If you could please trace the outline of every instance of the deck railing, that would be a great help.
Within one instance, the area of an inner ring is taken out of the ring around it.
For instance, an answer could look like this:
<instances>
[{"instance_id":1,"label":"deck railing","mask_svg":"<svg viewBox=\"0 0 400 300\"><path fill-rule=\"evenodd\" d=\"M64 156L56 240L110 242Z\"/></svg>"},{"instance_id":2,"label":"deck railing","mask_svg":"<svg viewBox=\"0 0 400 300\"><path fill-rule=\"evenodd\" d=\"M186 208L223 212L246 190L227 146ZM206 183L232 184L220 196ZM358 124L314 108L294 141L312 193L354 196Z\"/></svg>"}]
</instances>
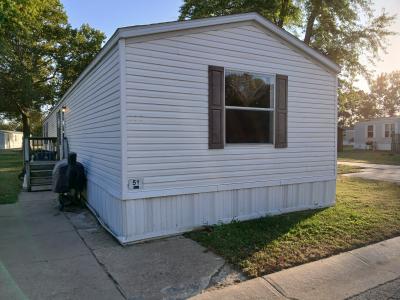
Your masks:
<instances>
[{"instance_id":1,"label":"deck railing","mask_svg":"<svg viewBox=\"0 0 400 300\"><path fill-rule=\"evenodd\" d=\"M37 161L55 161L60 159L59 154L58 139L51 137L28 137L30 138L25 138L24 143L24 162Z\"/></svg>"}]
</instances>

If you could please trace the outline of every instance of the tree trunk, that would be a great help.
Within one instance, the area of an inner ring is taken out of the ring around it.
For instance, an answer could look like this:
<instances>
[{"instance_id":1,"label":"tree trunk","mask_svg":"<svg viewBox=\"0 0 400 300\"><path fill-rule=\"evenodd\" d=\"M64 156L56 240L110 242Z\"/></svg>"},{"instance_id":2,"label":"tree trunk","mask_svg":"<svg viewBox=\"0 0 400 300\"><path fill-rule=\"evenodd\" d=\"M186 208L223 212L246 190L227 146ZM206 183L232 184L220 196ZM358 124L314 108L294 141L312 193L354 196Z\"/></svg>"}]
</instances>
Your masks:
<instances>
[{"instance_id":1,"label":"tree trunk","mask_svg":"<svg viewBox=\"0 0 400 300\"><path fill-rule=\"evenodd\" d=\"M30 127L29 118L27 114L23 112L21 112L23 128L23 137L24 139L28 137L30 137Z\"/></svg>"},{"instance_id":2,"label":"tree trunk","mask_svg":"<svg viewBox=\"0 0 400 300\"><path fill-rule=\"evenodd\" d=\"M285 20L286 17L288 13L289 1L291 0L282 0L281 11L280 9L279 19L277 25L281 28L283 27Z\"/></svg>"},{"instance_id":3,"label":"tree trunk","mask_svg":"<svg viewBox=\"0 0 400 300\"><path fill-rule=\"evenodd\" d=\"M308 17L307 22L306 30L305 34L304 41L307 45L310 45L311 38L313 35L314 24L316 19L320 12L320 9L322 4L322 0L315 0L317 1L312 1L312 6L311 11Z\"/></svg>"}]
</instances>

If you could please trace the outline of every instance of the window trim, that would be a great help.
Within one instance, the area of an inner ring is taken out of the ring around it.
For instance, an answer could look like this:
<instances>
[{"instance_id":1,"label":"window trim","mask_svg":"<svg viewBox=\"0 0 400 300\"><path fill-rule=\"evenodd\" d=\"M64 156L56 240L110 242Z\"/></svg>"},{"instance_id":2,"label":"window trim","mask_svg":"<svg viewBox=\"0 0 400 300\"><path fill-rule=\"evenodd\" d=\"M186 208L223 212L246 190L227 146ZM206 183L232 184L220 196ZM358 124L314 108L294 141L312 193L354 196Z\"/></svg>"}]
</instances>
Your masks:
<instances>
[{"instance_id":1,"label":"window trim","mask_svg":"<svg viewBox=\"0 0 400 300\"><path fill-rule=\"evenodd\" d=\"M224 122L224 130L223 135L224 141L224 145L230 147L251 146L255 147L266 146L275 146L275 126L276 104L276 74L255 72L246 70L242 70L233 68L224 68L223 84L224 88L223 92L224 106L223 112ZM226 89L225 80L227 71L233 72L237 72L248 73L261 76L268 76L272 77L274 85L273 96L273 108L248 107L228 106L226 104ZM265 112L271 111L273 112L272 119L273 128L272 129L272 143L226 143L226 112L227 108L233 110L237 110L258 111L267 111Z\"/></svg>"},{"instance_id":2,"label":"window trim","mask_svg":"<svg viewBox=\"0 0 400 300\"><path fill-rule=\"evenodd\" d=\"M384 138L391 138L396 134L395 131L396 131L395 128L395 123L385 123L384 126ZM388 126L388 130L386 130L386 126ZM386 134L388 131L388 136L386 136Z\"/></svg>"},{"instance_id":3,"label":"window trim","mask_svg":"<svg viewBox=\"0 0 400 300\"><path fill-rule=\"evenodd\" d=\"M384 138L390 138L391 136L391 125L393 124L386 124L385 122L384 127ZM388 130L385 129L388 127Z\"/></svg>"},{"instance_id":4,"label":"window trim","mask_svg":"<svg viewBox=\"0 0 400 300\"><path fill-rule=\"evenodd\" d=\"M375 138L374 137L374 125L373 124L371 125L367 125L367 138ZM372 136L370 137L369 134L370 130L369 132L369 127L372 127L372 131L370 132L372 132Z\"/></svg>"}]
</instances>

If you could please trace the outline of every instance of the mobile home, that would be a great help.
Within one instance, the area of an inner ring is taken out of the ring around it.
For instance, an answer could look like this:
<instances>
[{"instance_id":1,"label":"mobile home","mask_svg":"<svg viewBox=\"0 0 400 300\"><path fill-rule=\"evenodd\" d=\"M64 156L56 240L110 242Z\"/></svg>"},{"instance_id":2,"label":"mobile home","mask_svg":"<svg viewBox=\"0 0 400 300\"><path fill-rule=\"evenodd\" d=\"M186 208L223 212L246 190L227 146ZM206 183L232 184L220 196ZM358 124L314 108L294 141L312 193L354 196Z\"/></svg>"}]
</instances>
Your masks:
<instances>
[{"instance_id":1,"label":"mobile home","mask_svg":"<svg viewBox=\"0 0 400 300\"><path fill-rule=\"evenodd\" d=\"M86 197L90 208L109 231L123 243L180 233L205 225L256 218L267 215L330 206L335 202L337 98L337 65L296 38L255 13L250 13L195 20L119 28L94 60L71 87L45 120L45 135L59 138L60 143L68 143L69 150L76 152L87 171L88 183Z\"/></svg>"},{"instance_id":2,"label":"mobile home","mask_svg":"<svg viewBox=\"0 0 400 300\"><path fill-rule=\"evenodd\" d=\"M398 117L385 117L373 119L365 121L358 122L354 127L354 148L359 149L365 149L373 147L377 150L385 150L390 151L391 149L392 136L396 134L400 133L400 116Z\"/></svg>"},{"instance_id":3,"label":"mobile home","mask_svg":"<svg viewBox=\"0 0 400 300\"><path fill-rule=\"evenodd\" d=\"M21 132L5 130L0 130L0 149L21 149L22 147L23 133Z\"/></svg>"},{"instance_id":4,"label":"mobile home","mask_svg":"<svg viewBox=\"0 0 400 300\"><path fill-rule=\"evenodd\" d=\"M343 145L352 146L354 146L354 128L344 128L343 133Z\"/></svg>"}]
</instances>

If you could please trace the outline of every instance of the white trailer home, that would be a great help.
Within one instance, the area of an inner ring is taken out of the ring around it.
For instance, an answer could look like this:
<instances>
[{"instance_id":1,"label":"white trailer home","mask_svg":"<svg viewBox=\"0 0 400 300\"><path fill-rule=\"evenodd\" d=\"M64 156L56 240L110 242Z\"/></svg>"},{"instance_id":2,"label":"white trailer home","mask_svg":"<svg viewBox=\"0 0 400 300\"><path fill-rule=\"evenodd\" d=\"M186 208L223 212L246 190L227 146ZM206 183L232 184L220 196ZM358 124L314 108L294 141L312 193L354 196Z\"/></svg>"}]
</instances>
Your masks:
<instances>
[{"instance_id":1,"label":"white trailer home","mask_svg":"<svg viewBox=\"0 0 400 300\"><path fill-rule=\"evenodd\" d=\"M344 128L343 133L343 145L350 146L354 146L354 128Z\"/></svg>"},{"instance_id":2,"label":"white trailer home","mask_svg":"<svg viewBox=\"0 0 400 300\"><path fill-rule=\"evenodd\" d=\"M22 147L23 133L21 132L5 130L0 130L0 149L21 149Z\"/></svg>"},{"instance_id":3,"label":"white trailer home","mask_svg":"<svg viewBox=\"0 0 400 300\"><path fill-rule=\"evenodd\" d=\"M88 180L87 195L88 205L107 229L122 243L126 243L188 231L203 225L250 219L272 214L330 206L335 202L336 150L337 65L296 38L255 13L244 14L186 21L119 28L91 64L85 70L47 117L44 124L47 136L58 136L60 141L67 137L70 151L78 153L78 158L86 167Z\"/></svg>"},{"instance_id":4,"label":"white trailer home","mask_svg":"<svg viewBox=\"0 0 400 300\"><path fill-rule=\"evenodd\" d=\"M354 127L354 148L359 149L364 149L373 148L377 150L383 150L390 151L391 149L392 137L396 134L400 134L400 116L396 117L385 117L379 118L363 121L358 122Z\"/></svg>"}]
</instances>

